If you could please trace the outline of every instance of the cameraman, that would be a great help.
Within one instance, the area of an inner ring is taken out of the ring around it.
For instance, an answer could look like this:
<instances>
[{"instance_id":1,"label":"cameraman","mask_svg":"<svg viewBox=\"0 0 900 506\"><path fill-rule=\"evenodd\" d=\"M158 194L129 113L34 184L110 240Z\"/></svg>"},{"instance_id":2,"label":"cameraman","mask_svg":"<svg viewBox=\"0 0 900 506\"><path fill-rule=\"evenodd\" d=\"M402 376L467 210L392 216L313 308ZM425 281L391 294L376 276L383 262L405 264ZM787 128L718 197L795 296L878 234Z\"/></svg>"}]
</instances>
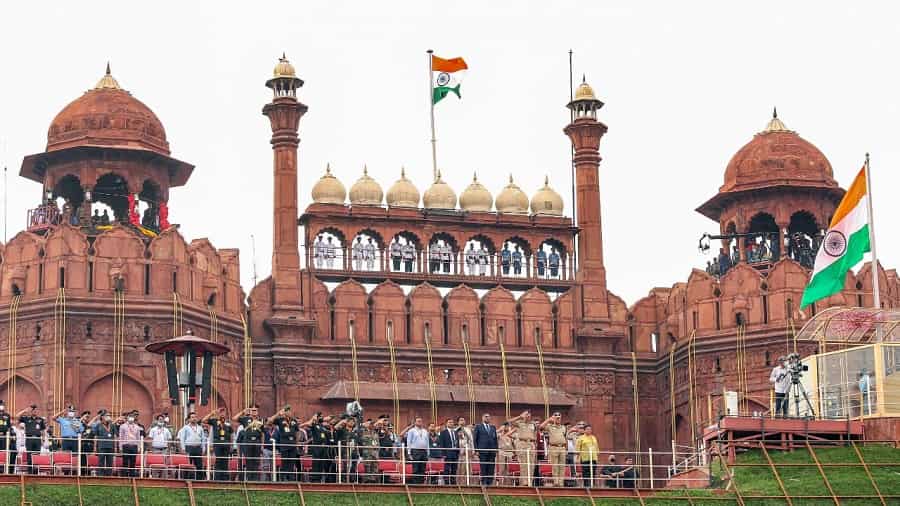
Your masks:
<instances>
[{"instance_id":1,"label":"cameraman","mask_svg":"<svg viewBox=\"0 0 900 506\"><path fill-rule=\"evenodd\" d=\"M773 385L775 393L774 417L788 418L788 407L789 403L788 394L791 383L791 374L785 366L785 357L781 355L778 359L778 365L772 370L769 380Z\"/></svg>"}]
</instances>

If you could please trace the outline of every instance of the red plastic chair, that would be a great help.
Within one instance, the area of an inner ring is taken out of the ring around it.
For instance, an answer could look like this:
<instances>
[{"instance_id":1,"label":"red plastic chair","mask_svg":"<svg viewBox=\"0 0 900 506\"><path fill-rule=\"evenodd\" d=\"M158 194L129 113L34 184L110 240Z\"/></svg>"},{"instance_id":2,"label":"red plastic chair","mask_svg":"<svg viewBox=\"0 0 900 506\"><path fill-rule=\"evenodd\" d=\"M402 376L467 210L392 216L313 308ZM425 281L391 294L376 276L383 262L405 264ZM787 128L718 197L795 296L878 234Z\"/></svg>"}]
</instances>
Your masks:
<instances>
[{"instance_id":1,"label":"red plastic chair","mask_svg":"<svg viewBox=\"0 0 900 506\"><path fill-rule=\"evenodd\" d=\"M189 456L185 454L171 454L169 457L169 465L176 470L176 474L177 478L181 479L182 471L196 471L196 467L192 464L191 464Z\"/></svg>"},{"instance_id":2,"label":"red plastic chair","mask_svg":"<svg viewBox=\"0 0 900 506\"><path fill-rule=\"evenodd\" d=\"M436 477L442 475L444 471L445 467L445 462L442 460L428 460L426 463L426 467L425 474L427 482L437 482Z\"/></svg>"},{"instance_id":3,"label":"red plastic chair","mask_svg":"<svg viewBox=\"0 0 900 506\"><path fill-rule=\"evenodd\" d=\"M32 466L37 469L37 474L45 474L49 475L53 473L52 456L49 454L45 455L39 454L32 454Z\"/></svg>"},{"instance_id":4,"label":"red plastic chair","mask_svg":"<svg viewBox=\"0 0 900 506\"><path fill-rule=\"evenodd\" d=\"M159 476L163 478L168 477L168 466L166 462L166 456L163 454L150 453L144 455L144 467L150 477L152 477L154 471L160 471Z\"/></svg>"},{"instance_id":5,"label":"red plastic chair","mask_svg":"<svg viewBox=\"0 0 900 506\"><path fill-rule=\"evenodd\" d=\"M73 469L73 456L71 452L67 451L57 451L52 454L52 461L54 473L55 475L59 472L63 474L70 474Z\"/></svg>"},{"instance_id":6,"label":"red plastic chair","mask_svg":"<svg viewBox=\"0 0 900 506\"><path fill-rule=\"evenodd\" d=\"M112 476L123 476L124 462L122 456L114 456L113 463Z\"/></svg>"},{"instance_id":7,"label":"red plastic chair","mask_svg":"<svg viewBox=\"0 0 900 506\"><path fill-rule=\"evenodd\" d=\"M392 473L396 473L399 465L397 460L378 460L378 468L379 472L387 474Z\"/></svg>"}]
</instances>

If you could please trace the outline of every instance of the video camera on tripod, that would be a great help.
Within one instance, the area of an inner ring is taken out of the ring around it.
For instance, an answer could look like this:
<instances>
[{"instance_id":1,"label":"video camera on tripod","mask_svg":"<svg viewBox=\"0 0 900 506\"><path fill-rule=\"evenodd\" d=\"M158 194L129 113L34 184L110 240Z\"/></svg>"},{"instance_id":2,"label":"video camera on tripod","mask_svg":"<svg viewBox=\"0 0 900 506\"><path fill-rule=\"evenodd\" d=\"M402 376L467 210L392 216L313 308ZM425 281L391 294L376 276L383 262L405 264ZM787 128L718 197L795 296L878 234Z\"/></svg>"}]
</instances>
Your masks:
<instances>
[{"instance_id":1,"label":"video camera on tripod","mask_svg":"<svg viewBox=\"0 0 900 506\"><path fill-rule=\"evenodd\" d=\"M792 384L799 384L803 373L809 370L808 365L802 363L800 355L795 352L785 356L785 367L790 375Z\"/></svg>"}]
</instances>

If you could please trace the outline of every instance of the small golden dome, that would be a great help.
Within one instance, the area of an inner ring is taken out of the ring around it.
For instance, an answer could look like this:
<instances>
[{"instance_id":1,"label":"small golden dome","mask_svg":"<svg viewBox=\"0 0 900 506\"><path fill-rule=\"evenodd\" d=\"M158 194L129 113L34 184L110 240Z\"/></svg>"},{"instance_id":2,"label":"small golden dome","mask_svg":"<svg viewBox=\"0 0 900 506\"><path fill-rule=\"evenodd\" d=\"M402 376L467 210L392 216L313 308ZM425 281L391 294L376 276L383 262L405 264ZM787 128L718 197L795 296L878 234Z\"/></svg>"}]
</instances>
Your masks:
<instances>
[{"instance_id":1,"label":"small golden dome","mask_svg":"<svg viewBox=\"0 0 900 506\"><path fill-rule=\"evenodd\" d=\"M363 174L352 186L349 193L351 205L382 205L383 193L381 186L367 174L367 168L365 165Z\"/></svg>"},{"instance_id":2,"label":"small golden dome","mask_svg":"<svg viewBox=\"0 0 900 506\"><path fill-rule=\"evenodd\" d=\"M512 175L510 174L509 183L500 193L497 197L495 203L498 212L512 214L528 214L529 201L527 196L513 181Z\"/></svg>"},{"instance_id":3,"label":"small golden dome","mask_svg":"<svg viewBox=\"0 0 900 506\"><path fill-rule=\"evenodd\" d=\"M461 209L472 212L490 212L493 204L493 198L489 190L477 180L477 174L474 174L472 183L460 194L459 203Z\"/></svg>"},{"instance_id":4,"label":"small golden dome","mask_svg":"<svg viewBox=\"0 0 900 506\"><path fill-rule=\"evenodd\" d=\"M536 215L563 216L563 199L556 191L549 186L549 179L546 175L544 186L535 193L531 200L531 213Z\"/></svg>"},{"instance_id":5,"label":"small golden dome","mask_svg":"<svg viewBox=\"0 0 900 506\"><path fill-rule=\"evenodd\" d=\"M343 184L331 173L330 164L327 164L325 173L316 183L313 187L311 192L314 203L335 204L344 204L346 196L346 190Z\"/></svg>"},{"instance_id":6,"label":"small golden dome","mask_svg":"<svg viewBox=\"0 0 900 506\"><path fill-rule=\"evenodd\" d=\"M765 128L762 133L777 132L791 132L777 116L777 108L774 108L772 117Z\"/></svg>"},{"instance_id":7,"label":"small golden dome","mask_svg":"<svg viewBox=\"0 0 900 506\"><path fill-rule=\"evenodd\" d=\"M389 189L387 193L387 206L394 207L419 208L420 193L414 184L405 177L405 168L401 168L401 178L396 181Z\"/></svg>"},{"instance_id":8,"label":"small golden dome","mask_svg":"<svg viewBox=\"0 0 900 506\"><path fill-rule=\"evenodd\" d=\"M431 186L425 192L423 198L423 204L426 209L445 209L452 210L456 208L457 198L455 193L451 187L441 179L441 174L438 170L437 178Z\"/></svg>"},{"instance_id":9,"label":"small golden dome","mask_svg":"<svg viewBox=\"0 0 900 506\"><path fill-rule=\"evenodd\" d=\"M111 89L120 90L121 88L115 78L111 74L110 65L107 63L105 75L101 78L95 86L94 89Z\"/></svg>"},{"instance_id":10,"label":"small golden dome","mask_svg":"<svg viewBox=\"0 0 900 506\"><path fill-rule=\"evenodd\" d=\"M284 52L279 61L274 68L273 73L273 78L296 78L296 72L294 67L289 61L286 57Z\"/></svg>"},{"instance_id":11,"label":"small golden dome","mask_svg":"<svg viewBox=\"0 0 900 506\"><path fill-rule=\"evenodd\" d=\"M585 100L597 100L592 87L583 80L576 90L574 97L574 101Z\"/></svg>"}]
</instances>

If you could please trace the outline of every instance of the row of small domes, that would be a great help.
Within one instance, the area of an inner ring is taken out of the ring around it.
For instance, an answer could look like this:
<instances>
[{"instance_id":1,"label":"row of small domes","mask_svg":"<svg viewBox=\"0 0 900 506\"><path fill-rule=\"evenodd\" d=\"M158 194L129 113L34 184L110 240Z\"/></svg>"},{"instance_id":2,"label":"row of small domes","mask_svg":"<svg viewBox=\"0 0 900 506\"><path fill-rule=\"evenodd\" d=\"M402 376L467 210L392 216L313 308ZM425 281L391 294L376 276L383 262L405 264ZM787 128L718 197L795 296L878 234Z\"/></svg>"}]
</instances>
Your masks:
<instances>
[{"instance_id":1,"label":"row of small domes","mask_svg":"<svg viewBox=\"0 0 900 506\"><path fill-rule=\"evenodd\" d=\"M509 182L497 196L495 200L489 190L477 180L477 175L473 176L473 180L458 198L453 189L443 180L439 171L436 180L425 192L421 199L424 208L452 210L457 208L457 201L461 210L473 212L489 212L495 207L498 213L529 214L529 200L526 194L514 183L511 174ZM347 195L345 187L332 173L329 165L324 175L317 181L312 190L313 203L344 205ZM401 168L401 177L387 190L386 201L388 207L409 208L418 208L420 200L419 189L405 176L405 170ZM381 186L369 176L364 166L363 174L351 187L349 194L350 204L355 205L383 205L384 195ZM549 179L545 178L544 186L536 192L530 201L530 213L538 215L563 216L563 201L561 196L549 186Z\"/></svg>"}]
</instances>

